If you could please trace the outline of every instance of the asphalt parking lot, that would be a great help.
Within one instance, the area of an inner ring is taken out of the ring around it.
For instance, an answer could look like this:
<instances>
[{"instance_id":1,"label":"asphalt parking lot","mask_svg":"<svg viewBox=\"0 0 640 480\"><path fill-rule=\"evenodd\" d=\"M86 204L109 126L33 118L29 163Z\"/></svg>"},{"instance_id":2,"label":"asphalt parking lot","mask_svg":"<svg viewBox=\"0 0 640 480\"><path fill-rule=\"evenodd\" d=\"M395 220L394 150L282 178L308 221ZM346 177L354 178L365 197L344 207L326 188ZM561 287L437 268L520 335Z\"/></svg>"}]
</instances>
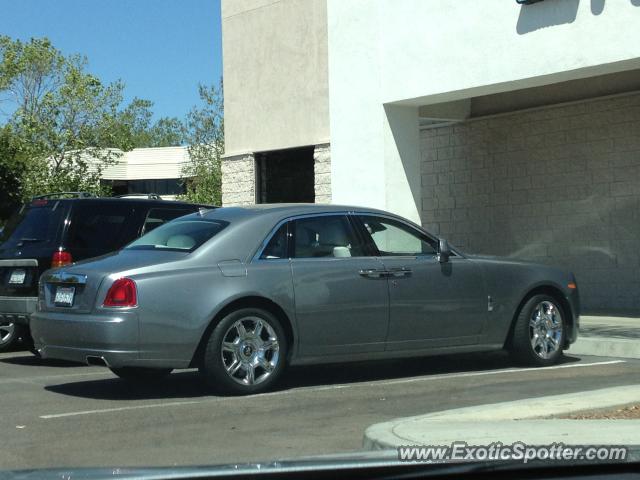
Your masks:
<instances>
[{"instance_id":1,"label":"asphalt parking lot","mask_svg":"<svg viewBox=\"0 0 640 480\"><path fill-rule=\"evenodd\" d=\"M356 451L362 448L363 432L369 425L398 417L416 415L444 409L640 383L640 362L636 360L568 355L561 365L544 369L527 369L516 367L502 353L448 356L405 360L297 368L288 373L278 391L241 398L213 396L203 389L196 371L175 372L160 385L131 387L103 368L40 360L25 352L0 353L0 465L2 469L53 467L188 465L254 461Z\"/></svg>"}]
</instances>

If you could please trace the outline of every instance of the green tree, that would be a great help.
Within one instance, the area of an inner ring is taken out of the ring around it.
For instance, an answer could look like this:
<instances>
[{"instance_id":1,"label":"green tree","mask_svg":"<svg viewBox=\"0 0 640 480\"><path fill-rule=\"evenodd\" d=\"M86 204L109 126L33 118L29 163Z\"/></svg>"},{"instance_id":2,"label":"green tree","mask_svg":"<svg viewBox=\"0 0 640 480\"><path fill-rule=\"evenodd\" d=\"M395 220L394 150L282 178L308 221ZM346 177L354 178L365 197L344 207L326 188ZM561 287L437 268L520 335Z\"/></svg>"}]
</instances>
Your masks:
<instances>
[{"instance_id":1,"label":"green tree","mask_svg":"<svg viewBox=\"0 0 640 480\"><path fill-rule=\"evenodd\" d=\"M128 150L134 148L179 146L185 143L185 127L179 119L172 117L163 117L155 122L152 121L153 115L152 108L153 104L151 101L135 98L128 106L121 111L115 119L115 124L111 127L118 131L119 138L117 142L123 149Z\"/></svg>"},{"instance_id":2,"label":"green tree","mask_svg":"<svg viewBox=\"0 0 640 480\"><path fill-rule=\"evenodd\" d=\"M18 185L11 186L24 200L35 194L54 191L86 191L102 194L108 193L108 188L100 186L99 179L104 168L117 160L122 151L138 147L180 145L184 143L185 129L177 118L164 118L152 123L152 102L136 98L130 104L123 107L123 81L106 84L87 71L87 58L77 55L65 56L46 39L32 39L26 43L0 35L0 120L4 119L4 150L0 155L0 172L5 176L14 171Z\"/></svg>"},{"instance_id":3,"label":"green tree","mask_svg":"<svg viewBox=\"0 0 640 480\"><path fill-rule=\"evenodd\" d=\"M16 143L16 138L13 134L10 126L0 127L0 225L3 219L7 219L20 204L23 197L22 193L21 176L26 164L28 160L25 156L23 150L20 145Z\"/></svg>"},{"instance_id":4,"label":"green tree","mask_svg":"<svg viewBox=\"0 0 640 480\"><path fill-rule=\"evenodd\" d=\"M5 103L14 109L7 117L15 144L21 144L21 152L25 155L24 168L20 181L22 194L26 197L46 191L69 190L81 190L103 193L98 179L103 168L116 160L120 153L113 150L118 139L107 127L115 121L122 98L123 83L119 82L105 85L96 77L86 72L87 59L77 55L66 57L52 46L48 39L33 39L26 43L4 36L0 38L0 93Z\"/></svg>"},{"instance_id":5,"label":"green tree","mask_svg":"<svg viewBox=\"0 0 640 480\"><path fill-rule=\"evenodd\" d=\"M182 174L185 179L186 192L183 198L196 203L221 204L221 157L224 151L223 85L220 81L220 87L199 85L199 95L203 105L194 108L189 112L186 123L189 156L191 161L183 168Z\"/></svg>"}]
</instances>

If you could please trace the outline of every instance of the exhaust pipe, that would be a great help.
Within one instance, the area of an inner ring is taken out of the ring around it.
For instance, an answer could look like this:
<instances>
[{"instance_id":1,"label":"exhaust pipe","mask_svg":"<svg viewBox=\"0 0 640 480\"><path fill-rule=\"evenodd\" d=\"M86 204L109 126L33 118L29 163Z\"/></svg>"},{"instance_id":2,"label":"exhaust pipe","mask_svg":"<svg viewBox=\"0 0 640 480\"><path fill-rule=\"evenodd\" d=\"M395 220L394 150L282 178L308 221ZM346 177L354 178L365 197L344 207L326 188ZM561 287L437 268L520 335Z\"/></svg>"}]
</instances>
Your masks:
<instances>
[{"instance_id":1,"label":"exhaust pipe","mask_svg":"<svg viewBox=\"0 0 640 480\"><path fill-rule=\"evenodd\" d=\"M86 359L86 363L89 365L107 367L109 367L109 365L105 358L101 356L87 356Z\"/></svg>"}]
</instances>

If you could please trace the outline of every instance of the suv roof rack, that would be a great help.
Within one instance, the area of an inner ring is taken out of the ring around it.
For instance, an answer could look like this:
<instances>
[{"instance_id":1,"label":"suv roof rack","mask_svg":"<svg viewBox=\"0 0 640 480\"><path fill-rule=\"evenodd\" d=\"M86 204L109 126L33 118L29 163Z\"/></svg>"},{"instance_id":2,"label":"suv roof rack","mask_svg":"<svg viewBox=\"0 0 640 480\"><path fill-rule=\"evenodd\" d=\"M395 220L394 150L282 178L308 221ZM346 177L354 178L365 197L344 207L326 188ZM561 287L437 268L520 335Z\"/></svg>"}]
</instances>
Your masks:
<instances>
[{"instance_id":1,"label":"suv roof rack","mask_svg":"<svg viewBox=\"0 0 640 480\"><path fill-rule=\"evenodd\" d=\"M131 193L133 194L128 194L118 195L113 198L145 198L155 200L162 200L161 196L155 193L141 194L137 194Z\"/></svg>"},{"instance_id":2,"label":"suv roof rack","mask_svg":"<svg viewBox=\"0 0 640 480\"><path fill-rule=\"evenodd\" d=\"M77 192L56 192L35 196L32 197L32 200L41 199L51 199L64 197L77 198L97 198L97 195L89 192L81 192L75 191Z\"/></svg>"}]
</instances>

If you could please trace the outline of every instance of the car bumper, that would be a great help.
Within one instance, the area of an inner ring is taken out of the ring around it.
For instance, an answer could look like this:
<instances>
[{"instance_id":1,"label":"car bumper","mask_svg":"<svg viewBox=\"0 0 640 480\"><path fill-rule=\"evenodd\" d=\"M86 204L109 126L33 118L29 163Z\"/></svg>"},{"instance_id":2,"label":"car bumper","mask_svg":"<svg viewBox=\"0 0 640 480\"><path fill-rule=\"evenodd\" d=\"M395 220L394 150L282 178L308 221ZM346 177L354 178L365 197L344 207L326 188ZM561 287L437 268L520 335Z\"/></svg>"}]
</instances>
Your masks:
<instances>
[{"instance_id":1,"label":"car bumper","mask_svg":"<svg viewBox=\"0 0 640 480\"><path fill-rule=\"evenodd\" d=\"M110 367L135 366L139 364L140 357L138 335L138 317L134 311L120 311L106 314L73 314L53 312L36 312L31 317L30 326L35 348L42 358L58 359L84 363L102 363L95 360L102 359L103 364Z\"/></svg>"},{"instance_id":2,"label":"car bumper","mask_svg":"<svg viewBox=\"0 0 640 480\"><path fill-rule=\"evenodd\" d=\"M36 310L38 298L36 297L12 297L0 296L0 323L13 323L27 325L29 324L30 317Z\"/></svg>"}]
</instances>

